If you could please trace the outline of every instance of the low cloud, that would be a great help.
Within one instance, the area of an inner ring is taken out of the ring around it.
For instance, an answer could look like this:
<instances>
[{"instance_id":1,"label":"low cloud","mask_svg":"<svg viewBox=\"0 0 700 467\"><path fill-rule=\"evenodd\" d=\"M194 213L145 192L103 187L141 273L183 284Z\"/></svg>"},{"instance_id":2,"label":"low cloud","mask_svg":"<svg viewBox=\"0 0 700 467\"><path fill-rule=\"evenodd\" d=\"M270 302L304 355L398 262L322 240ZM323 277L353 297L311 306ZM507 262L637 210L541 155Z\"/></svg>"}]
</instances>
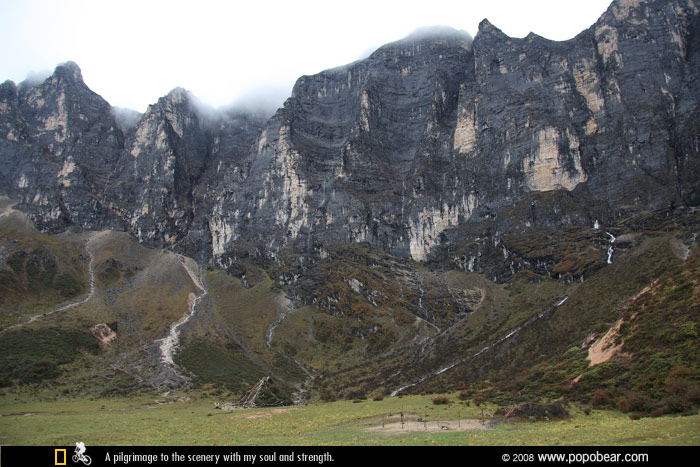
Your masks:
<instances>
[{"instance_id":1,"label":"low cloud","mask_svg":"<svg viewBox=\"0 0 700 467\"><path fill-rule=\"evenodd\" d=\"M135 128L142 115L142 113L131 109L119 107L112 107L111 109L117 123L121 126L127 128Z\"/></svg>"},{"instance_id":2,"label":"low cloud","mask_svg":"<svg viewBox=\"0 0 700 467\"><path fill-rule=\"evenodd\" d=\"M21 82L22 86L32 87L41 84L53 74L53 71L46 69L47 70L33 71L29 72L23 81Z\"/></svg>"},{"instance_id":3,"label":"low cloud","mask_svg":"<svg viewBox=\"0 0 700 467\"><path fill-rule=\"evenodd\" d=\"M293 83L285 84L264 85L247 92L229 105L225 106L224 109L229 110L244 111L258 115L265 116L272 116L278 109L282 107L286 99L290 97Z\"/></svg>"},{"instance_id":4,"label":"low cloud","mask_svg":"<svg viewBox=\"0 0 700 467\"><path fill-rule=\"evenodd\" d=\"M458 30L449 26L435 25L437 26L428 26L417 28L407 36L404 40L419 40L435 38L452 38L461 39L469 42L473 42L473 37L466 30Z\"/></svg>"}]
</instances>

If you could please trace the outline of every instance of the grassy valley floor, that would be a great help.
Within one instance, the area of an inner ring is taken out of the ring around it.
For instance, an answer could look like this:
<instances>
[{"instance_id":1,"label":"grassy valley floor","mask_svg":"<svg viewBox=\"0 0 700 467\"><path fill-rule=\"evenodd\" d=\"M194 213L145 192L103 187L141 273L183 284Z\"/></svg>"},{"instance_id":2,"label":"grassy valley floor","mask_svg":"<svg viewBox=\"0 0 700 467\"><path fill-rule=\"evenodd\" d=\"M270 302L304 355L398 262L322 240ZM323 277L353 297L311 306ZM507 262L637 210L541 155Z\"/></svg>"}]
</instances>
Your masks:
<instances>
[{"instance_id":1,"label":"grassy valley floor","mask_svg":"<svg viewBox=\"0 0 700 467\"><path fill-rule=\"evenodd\" d=\"M0 397L0 445L71 445L79 440L89 445L404 445L700 445L700 415L634 419L615 411L592 411L588 416L576 406L568 407L571 418L559 421L503 423L481 422L482 409L457 402L456 394L447 395L454 402L448 405L433 405L431 396L410 396L389 398L379 401L343 401L297 406L226 411L214 409L216 400L209 397L182 394L163 396L144 395L129 397L78 399L46 401L22 394L9 393ZM495 411L496 407L487 405L485 414ZM406 425L401 427L401 412Z\"/></svg>"}]
</instances>

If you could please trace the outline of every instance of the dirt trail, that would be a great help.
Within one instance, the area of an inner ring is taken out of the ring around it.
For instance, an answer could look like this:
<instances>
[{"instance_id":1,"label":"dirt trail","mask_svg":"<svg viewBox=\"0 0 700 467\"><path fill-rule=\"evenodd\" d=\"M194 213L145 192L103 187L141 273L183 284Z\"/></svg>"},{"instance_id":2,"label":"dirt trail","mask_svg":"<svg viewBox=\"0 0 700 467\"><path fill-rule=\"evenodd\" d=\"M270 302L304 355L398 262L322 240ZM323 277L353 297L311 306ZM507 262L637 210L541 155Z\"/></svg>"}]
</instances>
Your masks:
<instances>
[{"instance_id":1,"label":"dirt trail","mask_svg":"<svg viewBox=\"0 0 700 467\"><path fill-rule=\"evenodd\" d=\"M285 295L281 294L276 297L276 301L278 306L278 310L280 309L284 310L275 321L271 324L266 333L266 343L269 348L272 349L272 343L273 335L275 330L294 310L291 304L291 302Z\"/></svg>"},{"instance_id":2,"label":"dirt trail","mask_svg":"<svg viewBox=\"0 0 700 467\"><path fill-rule=\"evenodd\" d=\"M180 329L184 325L195 315L198 303L209 293L204 286L202 278L200 277L201 269L193 259L179 255L178 254L177 257L195 285L201 292L197 297L194 293L190 293L188 297L188 308L186 313L175 323L170 328L168 335L164 338L160 340L161 361L166 364L175 367L175 364L173 359L174 355L177 351L179 344Z\"/></svg>"},{"instance_id":3,"label":"dirt trail","mask_svg":"<svg viewBox=\"0 0 700 467\"><path fill-rule=\"evenodd\" d=\"M183 267L190 277L192 281L203 293L207 293L202 281L201 274L201 270L199 265L191 258L181 255L176 255L179 260L182 263Z\"/></svg>"},{"instance_id":4,"label":"dirt trail","mask_svg":"<svg viewBox=\"0 0 700 467\"><path fill-rule=\"evenodd\" d=\"M1 331L0 334L4 333L8 331L34 322L44 317L68 310L84 304L90 300L91 300L95 293L95 285L94 268L93 266L95 257L91 249L91 245L93 241L102 237L106 232L96 232L90 234L85 242L85 248L89 255L89 282L90 290L86 297L60 306L50 311L33 316L19 324L10 326Z\"/></svg>"},{"instance_id":5,"label":"dirt trail","mask_svg":"<svg viewBox=\"0 0 700 467\"><path fill-rule=\"evenodd\" d=\"M281 294L277 296L277 301L278 309L284 310L279 315L278 319L271 324L266 333L266 344L271 350L275 350L272 346L272 341L275 329L290 315L296 310L289 299L286 295ZM308 391L306 388L315 378L311 371L295 358L286 353L280 353L283 357L297 365L304 373L307 377L303 382L295 386L296 391L292 395L292 400L295 405L303 404L306 399L306 395Z\"/></svg>"}]
</instances>

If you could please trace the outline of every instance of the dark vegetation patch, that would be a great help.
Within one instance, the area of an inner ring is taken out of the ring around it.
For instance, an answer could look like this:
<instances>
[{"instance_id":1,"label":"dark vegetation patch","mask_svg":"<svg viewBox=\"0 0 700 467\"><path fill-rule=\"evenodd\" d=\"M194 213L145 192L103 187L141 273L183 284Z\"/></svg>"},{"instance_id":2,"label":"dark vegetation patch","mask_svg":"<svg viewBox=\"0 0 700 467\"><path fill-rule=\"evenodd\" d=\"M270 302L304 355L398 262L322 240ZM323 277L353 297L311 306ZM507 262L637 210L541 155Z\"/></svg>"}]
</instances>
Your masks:
<instances>
[{"instance_id":1,"label":"dark vegetation patch","mask_svg":"<svg viewBox=\"0 0 700 467\"><path fill-rule=\"evenodd\" d=\"M80 294L83 289L82 284L73 276L67 273L62 273L56 277L54 283L54 287L63 297L68 298L66 299L75 297Z\"/></svg>"},{"instance_id":2,"label":"dark vegetation patch","mask_svg":"<svg viewBox=\"0 0 700 467\"><path fill-rule=\"evenodd\" d=\"M69 267L50 249L43 247L29 249L23 249L11 253L6 260L9 269L0 272L0 306L7 306L12 307L24 303L49 301L58 302L74 298L84 292L86 287L75 268L75 257Z\"/></svg>"},{"instance_id":3,"label":"dark vegetation patch","mask_svg":"<svg viewBox=\"0 0 700 467\"><path fill-rule=\"evenodd\" d=\"M96 354L99 350L98 343L90 333L77 330L56 328L45 328L33 330L22 329L4 334L0 340L0 386L8 386L14 383L22 384L35 383L59 377L62 372L61 366L76 361L84 353Z\"/></svg>"},{"instance_id":4,"label":"dark vegetation patch","mask_svg":"<svg viewBox=\"0 0 700 467\"><path fill-rule=\"evenodd\" d=\"M502 407L497 410L494 415L502 417L506 419L512 419L537 421L544 420L559 420L568 418L570 413L559 403L550 403L544 404L529 402L514 406Z\"/></svg>"},{"instance_id":5,"label":"dark vegetation patch","mask_svg":"<svg viewBox=\"0 0 700 467\"><path fill-rule=\"evenodd\" d=\"M209 384L219 385L234 391L244 391L260 380L265 374L264 370L249 359L242 349L234 346L228 349L202 339L198 339L180 350L176 356L177 362L196 376L195 382L202 385Z\"/></svg>"},{"instance_id":6,"label":"dark vegetation patch","mask_svg":"<svg viewBox=\"0 0 700 467\"><path fill-rule=\"evenodd\" d=\"M503 241L518 269L523 268L535 274L548 275L555 279L572 280L590 276L595 272L605 266L609 238L604 232L590 228L578 227L572 227L563 232L551 230L546 228L533 229L527 233L515 235L511 234L504 235Z\"/></svg>"},{"instance_id":7,"label":"dark vegetation patch","mask_svg":"<svg viewBox=\"0 0 700 467\"><path fill-rule=\"evenodd\" d=\"M114 258L109 258L95 267L95 274L97 278L102 284L103 286L108 287L117 282L123 279L128 279L134 276L134 269L128 265Z\"/></svg>"},{"instance_id":8,"label":"dark vegetation patch","mask_svg":"<svg viewBox=\"0 0 700 467\"><path fill-rule=\"evenodd\" d=\"M353 318L360 323L360 332L367 334L371 331L378 315L391 316L399 315L398 319L404 322L414 319L411 314L441 325L450 325L472 310L466 304L454 298L443 281L427 279L421 275L420 267L411 261L396 257L363 243L341 245L329 249L327 257L305 270L299 281L293 288L306 304L313 304L333 315ZM275 270L271 275L284 281L296 272L289 264Z\"/></svg>"},{"instance_id":9,"label":"dark vegetation patch","mask_svg":"<svg viewBox=\"0 0 700 467\"><path fill-rule=\"evenodd\" d=\"M227 268L226 272L233 277L240 279L246 288L252 288L264 282L267 278L262 269L249 259L240 259Z\"/></svg>"}]
</instances>

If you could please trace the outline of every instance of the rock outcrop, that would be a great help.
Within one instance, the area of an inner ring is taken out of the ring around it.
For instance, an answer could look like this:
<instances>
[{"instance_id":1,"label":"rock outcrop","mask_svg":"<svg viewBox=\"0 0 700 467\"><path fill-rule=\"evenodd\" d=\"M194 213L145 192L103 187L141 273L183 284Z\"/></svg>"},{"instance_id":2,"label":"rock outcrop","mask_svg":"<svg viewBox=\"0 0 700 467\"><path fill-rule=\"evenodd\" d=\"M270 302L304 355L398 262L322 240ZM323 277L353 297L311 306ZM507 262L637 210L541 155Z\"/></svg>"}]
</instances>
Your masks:
<instances>
[{"instance_id":1,"label":"rock outcrop","mask_svg":"<svg viewBox=\"0 0 700 467\"><path fill-rule=\"evenodd\" d=\"M225 113L204 108L185 90L175 89L139 116L116 110L85 86L75 63L62 64L43 83L3 83L0 88L0 188L44 230L57 231L73 225L86 228L126 230L148 245L165 246L226 268L244 255L275 260L283 250L317 258L333 245L363 241L398 256L418 260L447 260L462 268L492 273L499 279L517 271L502 237L538 227L557 229L608 223L630 211L700 204L698 99L700 34L697 6L693 0L615 0L598 22L569 41L553 42L533 34L521 39L510 38L484 19L475 38L450 29L415 35L382 47L364 60L299 79L285 105L271 117L230 110Z\"/></svg>"}]
</instances>

